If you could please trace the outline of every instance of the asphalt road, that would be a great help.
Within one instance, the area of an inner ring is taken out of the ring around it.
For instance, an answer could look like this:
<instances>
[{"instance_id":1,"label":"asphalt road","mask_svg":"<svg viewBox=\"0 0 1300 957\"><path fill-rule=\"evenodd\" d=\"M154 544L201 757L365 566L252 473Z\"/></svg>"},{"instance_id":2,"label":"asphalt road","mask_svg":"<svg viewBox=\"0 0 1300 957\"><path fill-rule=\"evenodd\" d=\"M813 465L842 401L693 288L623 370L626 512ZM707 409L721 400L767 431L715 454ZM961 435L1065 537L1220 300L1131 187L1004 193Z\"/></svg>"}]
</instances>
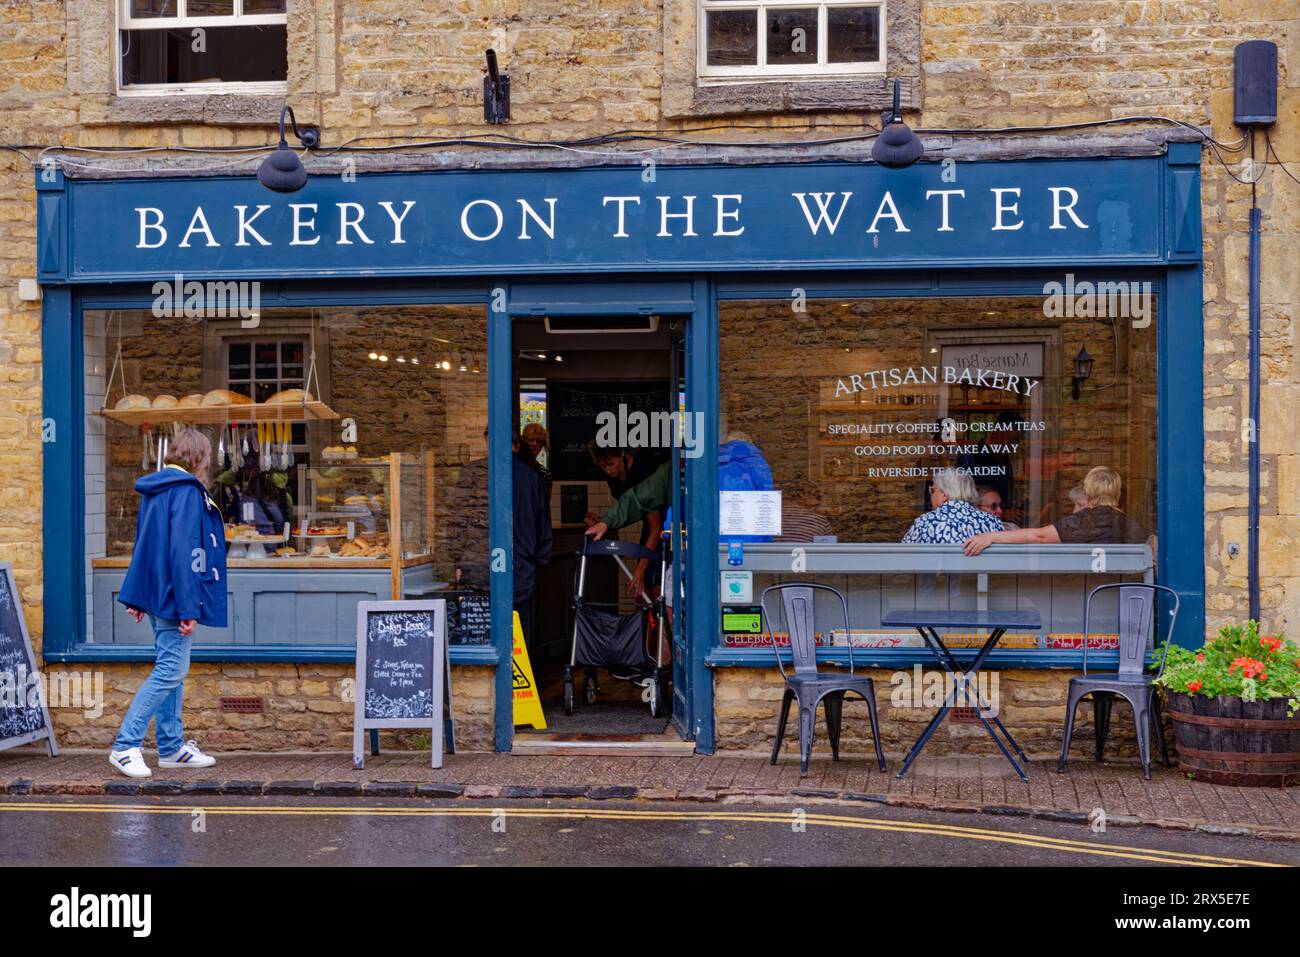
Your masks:
<instances>
[{"instance_id":1,"label":"asphalt road","mask_svg":"<svg viewBox=\"0 0 1300 957\"><path fill-rule=\"evenodd\" d=\"M1130 826L1095 833L1087 826L1025 818L942 813L875 805L709 805L659 802L338 800L311 798L205 798L202 804L182 798L0 798L0 866L245 865L656 865L689 866L840 865L1095 866L1300 864L1300 844Z\"/></svg>"}]
</instances>

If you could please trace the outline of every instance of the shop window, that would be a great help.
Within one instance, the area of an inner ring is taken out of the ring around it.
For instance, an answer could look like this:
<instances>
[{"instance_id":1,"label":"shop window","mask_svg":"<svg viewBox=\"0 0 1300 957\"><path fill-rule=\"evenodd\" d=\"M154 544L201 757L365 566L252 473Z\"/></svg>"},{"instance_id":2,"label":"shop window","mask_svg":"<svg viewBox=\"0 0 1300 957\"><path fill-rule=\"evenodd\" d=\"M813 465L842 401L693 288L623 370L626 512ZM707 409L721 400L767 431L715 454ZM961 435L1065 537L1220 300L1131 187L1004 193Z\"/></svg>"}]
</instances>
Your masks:
<instances>
[{"instance_id":1,"label":"shop window","mask_svg":"<svg viewBox=\"0 0 1300 957\"><path fill-rule=\"evenodd\" d=\"M1157 547L1155 306L1147 283L1139 313L1123 298L1124 315L1058 309L1040 297L973 299L810 300L802 312L772 301L723 302L720 306L720 434L722 441L723 550L734 537L749 549L825 542L850 551L861 545L864 574L836 575L831 583L848 589L867 643L917 638L880 634L879 615L891 607L1034 607L1043 613L1044 632L1036 636L1008 636L999 647L1069 648L1079 638L1086 589L1112 579L1119 563L1131 570ZM891 576L876 559L885 551L913 562L923 545L958 544L980 531L1013 528L1057 528L1059 542L1096 546L1070 574L1054 573L1051 544L1018 546L1023 573L989 576L944 574L939 558L933 569ZM781 529L732 529L768 533L727 535L728 481L740 475L742 490L759 488L746 477L768 471L780 499ZM1118 500L1089 502L1083 492L1086 477L1102 466L1119 480ZM942 498L930 495L940 476L954 475L970 497L963 507L936 513ZM748 455L761 459L765 469L736 471ZM755 601L760 587L778 576L753 581ZM781 343L780 348L756 348L754 343Z\"/></svg>"},{"instance_id":2,"label":"shop window","mask_svg":"<svg viewBox=\"0 0 1300 957\"><path fill-rule=\"evenodd\" d=\"M776 78L833 76L882 73L885 68L885 3L865 3L858 0L831 0L803 5L754 3L743 0L700 0L699 76L703 77Z\"/></svg>"},{"instance_id":3,"label":"shop window","mask_svg":"<svg viewBox=\"0 0 1300 957\"><path fill-rule=\"evenodd\" d=\"M87 640L96 645L130 646L149 643L148 628L131 623L114 599L136 544L137 478L157 468L159 451L176 429L192 425L208 435L214 449L209 488L225 519L228 539L229 626L223 630L200 628L195 642L212 647L353 647L357 601L447 596L451 604L451 638L454 643L486 644L489 587L486 322L481 306L440 306L261 310L255 335L234 319L169 318L142 311L86 312L85 331Z\"/></svg>"},{"instance_id":4,"label":"shop window","mask_svg":"<svg viewBox=\"0 0 1300 957\"><path fill-rule=\"evenodd\" d=\"M287 23L286 0L118 0L118 28L119 89L128 92L275 92L284 90L287 74Z\"/></svg>"}]
</instances>

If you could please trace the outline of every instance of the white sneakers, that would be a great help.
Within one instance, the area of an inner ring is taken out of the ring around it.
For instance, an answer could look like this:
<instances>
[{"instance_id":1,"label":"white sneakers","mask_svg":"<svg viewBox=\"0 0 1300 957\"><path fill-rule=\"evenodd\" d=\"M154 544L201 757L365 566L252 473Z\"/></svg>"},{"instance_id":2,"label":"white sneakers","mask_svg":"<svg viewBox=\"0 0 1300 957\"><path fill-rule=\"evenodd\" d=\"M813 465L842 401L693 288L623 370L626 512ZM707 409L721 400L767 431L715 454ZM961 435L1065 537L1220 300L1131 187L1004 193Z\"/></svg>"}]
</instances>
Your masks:
<instances>
[{"instance_id":1,"label":"white sneakers","mask_svg":"<svg viewBox=\"0 0 1300 957\"><path fill-rule=\"evenodd\" d=\"M145 762L140 748L130 748L124 751L111 751L109 757L110 764L122 773L131 778L147 778L153 774Z\"/></svg>"},{"instance_id":2,"label":"white sneakers","mask_svg":"<svg viewBox=\"0 0 1300 957\"><path fill-rule=\"evenodd\" d=\"M216 762L214 757L205 754L199 749L195 741L190 740L175 754L169 758L159 758L159 767L168 769L175 768L204 768L213 766Z\"/></svg>"},{"instance_id":3,"label":"white sneakers","mask_svg":"<svg viewBox=\"0 0 1300 957\"><path fill-rule=\"evenodd\" d=\"M206 768L215 765L215 758L202 752L194 741L190 740L181 749L169 758L159 757L159 767L164 769L185 768ZM109 763L120 772L131 778L146 778L152 776L152 772L145 762L140 747L119 751L110 751Z\"/></svg>"}]
</instances>

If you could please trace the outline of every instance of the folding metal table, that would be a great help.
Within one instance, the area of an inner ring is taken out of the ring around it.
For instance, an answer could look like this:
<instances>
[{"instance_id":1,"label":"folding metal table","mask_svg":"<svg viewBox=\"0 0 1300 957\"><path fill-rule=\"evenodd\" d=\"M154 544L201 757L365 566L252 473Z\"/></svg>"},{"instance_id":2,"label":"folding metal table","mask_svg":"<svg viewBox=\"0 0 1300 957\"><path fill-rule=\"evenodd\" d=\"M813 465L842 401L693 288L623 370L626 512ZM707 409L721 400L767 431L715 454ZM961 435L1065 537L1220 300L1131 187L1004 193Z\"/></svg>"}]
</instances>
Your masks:
<instances>
[{"instance_id":1,"label":"folding metal table","mask_svg":"<svg viewBox=\"0 0 1300 957\"><path fill-rule=\"evenodd\" d=\"M992 714L992 725L984 713L989 708L981 697L974 679L989 654L1008 629L1035 630L1041 628L1041 617L1038 611L978 609L949 611L916 609L887 612L881 619L882 627L915 627L938 662L955 680L941 708L909 751L896 777L901 779L955 703L958 692L970 692L964 696L968 703L972 695L976 703L975 712L979 720L1022 780L1028 781L1025 772L999 736L998 730L1024 762L1029 760L997 716ZM989 636L969 666L963 669L937 633L939 628L948 629L959 628L989 630Z\"/></svg>"}]
</instances>

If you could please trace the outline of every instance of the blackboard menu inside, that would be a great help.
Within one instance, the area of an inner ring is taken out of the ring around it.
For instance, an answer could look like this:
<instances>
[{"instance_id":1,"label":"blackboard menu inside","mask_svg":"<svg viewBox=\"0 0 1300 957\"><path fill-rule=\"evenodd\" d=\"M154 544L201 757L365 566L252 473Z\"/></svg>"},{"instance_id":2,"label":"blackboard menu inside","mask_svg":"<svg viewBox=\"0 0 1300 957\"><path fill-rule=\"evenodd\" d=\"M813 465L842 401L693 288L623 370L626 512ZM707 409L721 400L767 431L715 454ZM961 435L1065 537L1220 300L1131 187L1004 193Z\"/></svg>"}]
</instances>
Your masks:
<instances>
[{"instance_id":1,"label":"blackboard menu inside","mask_svg":"<svg viewBox=\"0 0 1300 957\"><path fill-rule=\"evenodd\" d=\"M366 617L365 690L365 717L377 719L433 718L433 654L435 615L433 611L372 611Z\"/></svg>"},{"instance_id":2,"label":"blackboard menu inside","mask_svg":"<svg viewBox=\"0 0 1300 957\"><path fill-rule=\"evenodd\" d=\"M491 631L490 600L488 594L464 593L448 601L448 635L450 644L467 645L486 645L491 643Z\"/></svg>"},{"instance_id":3,"label":"blackboard menu inside","mask_svg":"<svg viewBox=\"0 0 1300 957\"><path fill-rule=\"evenodd\" d=\"M560 487L561 524L568 525L582 524L589 510L587 486L579 484L571 485L567 484Z\"/></svg>"},{"instance_id":4,"label":"blackboard menu inside","mask_svg":"<svg viewBox=\"0 0 1300 957\"><path fill-rule=\"evenodd\" d=\"M592 462L586 443L597 435L598 428L597 417L602 411L619 415L620 406L624 407L624 430L628 431L636 425L628 417L637 413L648 415L672 410L667 380L634 380L593 382L548 380L548 422L550 429L550 469L554 480L599 481L606 477Z\"/></svg>"},{"instance_id":5,"label":"blackboard menu inside","mask_svg":"<svg viewBox=\"0 0 1300 957\"><path fill-rule=\"evenodd\" d=\"M51 734L40 693L39 676L35 670L21 609L8 562L0 567L0 686L6 693L0 694L0 742L23 743L32 740L34 732L45 732L34 736L41 737Z\"/></svg>"}]
</instances>

